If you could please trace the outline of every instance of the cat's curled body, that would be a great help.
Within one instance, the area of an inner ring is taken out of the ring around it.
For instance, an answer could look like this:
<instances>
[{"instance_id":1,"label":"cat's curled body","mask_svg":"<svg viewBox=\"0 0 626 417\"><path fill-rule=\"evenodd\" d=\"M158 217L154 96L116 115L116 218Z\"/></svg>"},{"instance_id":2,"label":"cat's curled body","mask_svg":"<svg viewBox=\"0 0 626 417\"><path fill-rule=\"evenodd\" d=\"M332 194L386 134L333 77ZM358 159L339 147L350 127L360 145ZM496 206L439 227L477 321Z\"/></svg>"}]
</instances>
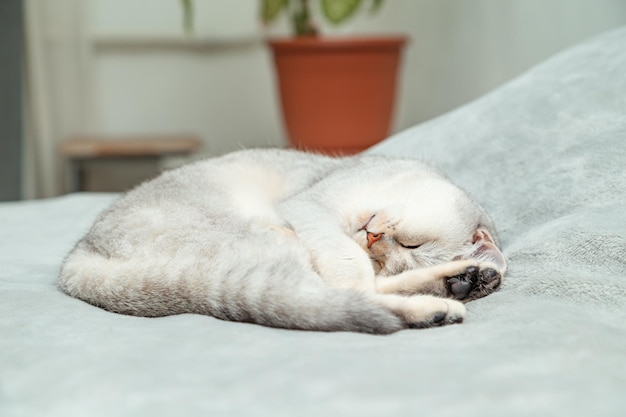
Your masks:
<instances>
[{"instance_id":1,"label":"cat's curled body","mask_svg":"<svg viewBox=\"0 0 626 417\"><path fill-rule=\"evenodd\" d=\"M125 194L101 214L89 232L79 241L62 266L58 285L64 292L112 312L151 317L185 313L200 313L223 319L294 329L388 333L410 327L426 327L463 321L466 310L462 302L486 295L498 288L506 265L496 245L494 230L484 210L433 168L417 161L371 156L332 158L286 150L246 150L171 170Z\"/></svg>"}]
</instances>

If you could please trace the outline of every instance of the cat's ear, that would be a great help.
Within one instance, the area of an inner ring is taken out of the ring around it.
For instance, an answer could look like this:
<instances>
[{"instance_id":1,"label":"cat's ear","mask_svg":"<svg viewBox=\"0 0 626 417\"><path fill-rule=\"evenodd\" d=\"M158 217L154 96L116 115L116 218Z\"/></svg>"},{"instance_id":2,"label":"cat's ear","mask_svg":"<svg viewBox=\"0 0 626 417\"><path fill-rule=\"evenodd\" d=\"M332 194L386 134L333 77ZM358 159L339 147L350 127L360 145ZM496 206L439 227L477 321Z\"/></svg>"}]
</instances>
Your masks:
<instances>
[{"instance_id":1,"label":"cat's ear","mask_svg":"<svg viewBox=\"0 0 626 417\"><path fill-rule=\"evenodd\" d=\"M507 267L505 259L499 248L495 245L494 240L490 233L484 227L479 227L475 232L472 239L472 245L469 254L466 254L465 258L474 259L480 262L490 262L496 265L499 272L504 273Z\"/></svg>"}]
</instances>

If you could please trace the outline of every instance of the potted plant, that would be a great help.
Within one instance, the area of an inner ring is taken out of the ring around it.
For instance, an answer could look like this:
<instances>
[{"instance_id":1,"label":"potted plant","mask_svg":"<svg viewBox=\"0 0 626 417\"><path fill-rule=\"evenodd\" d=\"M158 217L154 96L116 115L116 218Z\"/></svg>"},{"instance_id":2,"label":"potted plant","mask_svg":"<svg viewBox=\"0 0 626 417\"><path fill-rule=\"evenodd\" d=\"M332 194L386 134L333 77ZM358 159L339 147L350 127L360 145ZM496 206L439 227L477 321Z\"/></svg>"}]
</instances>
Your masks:
<instances>
[{"instance_id":1,"label":"potted plant","mask_svg":"<svg viewBox=\"0 0 626 417\"><path fill-rule=\"evenodd\" d=\"M313 22L309 0L261 0L261 19L266 24L271 24L282 13L288 13L294 36L286 38L270 38L267 43L273 54L284 122L291 145L296 148L330 154L350 154L360 152L388 136L392 120L401 50L407 39L402 36L338 37L324 37L319 35L318 26ZM368 2L373 13L381 7L382 0L367 2L361 0L318 0L322 16L332 24L344 23ZM187 17L191 12L191 0L181 0L185 6ZM185 21L191 22L188 16Z\"/></svg>"},{"instance_id":2,"label":"potted plant","mask_svg":"<svg viewBox=\"0 0 626 417\"><path fill-rule=\"evenodd\" d=\"M313 22L309 0L262 0L261 16L265 23L272 23L279 14L288 12L295 37L267 40L273 55L284 122L291 145L297 148L331 154L349 154L362 151L388 136L392 119L401 49L407 39L401 36L353 37L349 38L339 37L326 38L319 35L318 26ZM322 14L330 23L339 24L347 20L365 3L360 0L319 0ZM381 6L382 0L375 0L371 3L371 10L376 11Z\"/></svg>"}]
</instances>

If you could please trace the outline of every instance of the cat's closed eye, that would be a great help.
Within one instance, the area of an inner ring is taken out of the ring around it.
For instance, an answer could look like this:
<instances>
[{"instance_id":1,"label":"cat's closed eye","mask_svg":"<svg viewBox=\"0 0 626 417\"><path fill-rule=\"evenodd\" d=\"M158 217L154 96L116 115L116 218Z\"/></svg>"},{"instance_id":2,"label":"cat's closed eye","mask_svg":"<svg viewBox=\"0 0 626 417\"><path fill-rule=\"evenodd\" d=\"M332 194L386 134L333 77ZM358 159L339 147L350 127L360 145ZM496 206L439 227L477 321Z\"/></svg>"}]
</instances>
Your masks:
<instances>
[{"instance_id":1,"label":"cat's closed eye","mask_svg":"<svg viewBox=\"0 0 626 417\"><path fill-rule=\"evenodd\" d=\"M422 244L413 245L407 244L405 244L401 242L397 241L398 244L404 248L409 249L416 249L422 246Z\"/></svg>"}]
</instances>

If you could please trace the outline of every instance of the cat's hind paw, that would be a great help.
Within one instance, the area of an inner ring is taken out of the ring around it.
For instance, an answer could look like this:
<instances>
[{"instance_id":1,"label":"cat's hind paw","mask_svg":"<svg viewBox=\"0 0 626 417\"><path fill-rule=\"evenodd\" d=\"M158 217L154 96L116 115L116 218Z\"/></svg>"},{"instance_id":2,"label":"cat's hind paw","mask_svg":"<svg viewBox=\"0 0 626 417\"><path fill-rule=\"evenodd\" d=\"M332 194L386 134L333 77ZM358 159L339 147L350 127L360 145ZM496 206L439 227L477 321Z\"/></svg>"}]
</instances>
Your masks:
<instances>
[{"instance_id":1,"label":"cat's hind paw","mask_svg":"<svg viewBox=\"0 0 626 417\"><path fill-rule=\"evenodd\" d=\"M377 302L391 311L403 320L407 328L425 328L441 326L463 322L466 314L466 309L463 303L452 299L439 297L428 295L417 295L408 297L392 294L379 294L374 296Z\"/></svg>"},{"instance_id":2,"label":"cat's hind paw","mask_svg":"<svg viewBox=\"0 0 626 417\"><path fill-rule=\"evenodd\" d=\"M463 304L457 301L435 298L433 300L429 300L428 303L432 311L420 314L416 317L407 317L407 323L409 328L418 329L443 326L446 325L462 323L464 321L466 310Z\"/></svg>"}]
</instances>

